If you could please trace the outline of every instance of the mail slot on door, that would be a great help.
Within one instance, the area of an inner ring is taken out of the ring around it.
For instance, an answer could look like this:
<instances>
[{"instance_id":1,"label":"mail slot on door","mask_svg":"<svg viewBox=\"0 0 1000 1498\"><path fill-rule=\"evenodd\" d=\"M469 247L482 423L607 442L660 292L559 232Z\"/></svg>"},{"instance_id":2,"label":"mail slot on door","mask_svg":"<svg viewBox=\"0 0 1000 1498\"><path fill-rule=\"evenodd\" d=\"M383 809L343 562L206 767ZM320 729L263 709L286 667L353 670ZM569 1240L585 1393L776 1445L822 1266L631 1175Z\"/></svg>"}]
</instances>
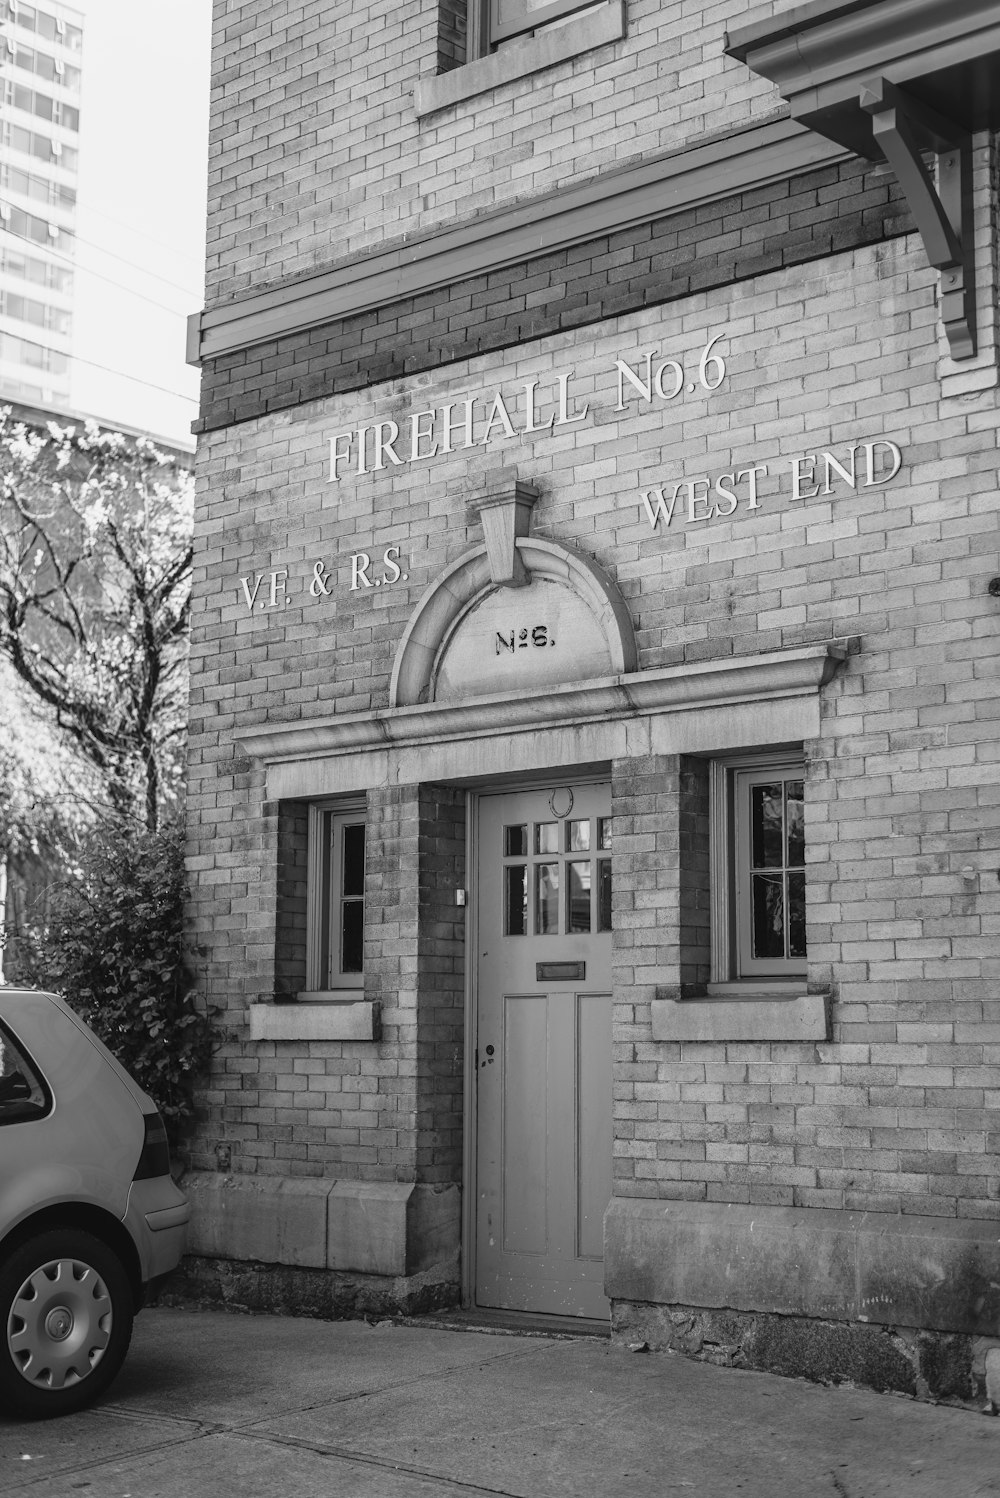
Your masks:
<instances>
[{"instance_id":1,"label":"mail slot on door","mask_svg":"<svg viewBox=\"0 0 1000 1498\"><path fill-rule=\"evenodd\" d=\"M582 961L573 962L565 961L561 962L552 961L536 963L536 981L583 981L586 976L586 963Z\"/></svg>"}]
</instances>

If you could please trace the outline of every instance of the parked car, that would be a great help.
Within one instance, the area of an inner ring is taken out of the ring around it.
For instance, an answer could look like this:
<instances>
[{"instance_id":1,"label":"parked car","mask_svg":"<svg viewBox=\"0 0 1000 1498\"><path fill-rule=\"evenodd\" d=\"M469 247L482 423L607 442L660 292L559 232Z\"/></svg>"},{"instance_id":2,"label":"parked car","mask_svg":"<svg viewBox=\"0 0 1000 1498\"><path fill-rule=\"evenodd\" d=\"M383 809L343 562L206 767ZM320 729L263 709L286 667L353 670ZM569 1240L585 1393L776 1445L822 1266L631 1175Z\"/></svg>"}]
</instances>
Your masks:
<instances>
[{"instance_id":1,"label":"parked car","mask_svg":"<svg viewBox=\"0 0 1000 1498\"><path fill-rule=\"evenodd\" d=\"M65 1414L89 1403L106 1389L121 1367L130 1343L133 1321L151 1283L177 1265L182 1253L189 1205L171 1177L166 1130L155 1105L66 1002L53 994L0 986L0 1411L35 1417Z\"/></svg>"}]
</instances>

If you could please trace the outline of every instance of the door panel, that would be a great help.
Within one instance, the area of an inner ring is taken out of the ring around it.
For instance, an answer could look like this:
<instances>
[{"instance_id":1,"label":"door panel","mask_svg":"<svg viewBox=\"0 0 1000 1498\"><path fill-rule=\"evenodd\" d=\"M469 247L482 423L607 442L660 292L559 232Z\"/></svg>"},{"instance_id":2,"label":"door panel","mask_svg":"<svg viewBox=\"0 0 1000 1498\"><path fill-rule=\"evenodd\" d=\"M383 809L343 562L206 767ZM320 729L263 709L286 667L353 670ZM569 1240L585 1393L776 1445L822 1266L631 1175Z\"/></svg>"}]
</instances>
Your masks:
<instances>
[{"instance_id":1,"label":"door panel","mask_svg":"<svg viewBox=\"0 0 1000 1498\"><path fill-rule=\"evenodd\" d=\"M609 1307L603 1292L603 1215L611 1194L611 1083L610 788L604 784L482 797L479 810L477 1134L477 1304L571 1315L605 1317Z\"/></svg>"},{"instance_id":2,"label":"door panel","mask_svg":"<svg viewBox=\"0 0 1000 1498\"><path fill-rule=\"evenodd\" d=\"M612 1193L612 1167L610 1097L608 1111L585 1105L578 1109L578 1158L590 1164L580 1175L578 1243L580 1256L603 1260L603 1217ZM579 1001L578 1019L579 1027L577 1097L584 1099L597 1098L605 1088L610 1095L610 1061L612 1049L611 1006L606 996L583 995Z\"/></svg>"},{"instance_id":3,"label":"door panel","mask_svg":"<svg viewBox=\"0 0 1000 1498\"><path fill-rule=\"evenodd\" d=\"M546 1002L543 996L506 996L504 1000L503 1046L500 1064L503 1095L503 1195L502 1214L504 1251L514 1253L545 1253L547 1246L546 1205L548 1190L546 1150L539 1148L539 1130L534 1114L534 1101L544 1096L548 1058Z\"/></svg>"}]
</instances>

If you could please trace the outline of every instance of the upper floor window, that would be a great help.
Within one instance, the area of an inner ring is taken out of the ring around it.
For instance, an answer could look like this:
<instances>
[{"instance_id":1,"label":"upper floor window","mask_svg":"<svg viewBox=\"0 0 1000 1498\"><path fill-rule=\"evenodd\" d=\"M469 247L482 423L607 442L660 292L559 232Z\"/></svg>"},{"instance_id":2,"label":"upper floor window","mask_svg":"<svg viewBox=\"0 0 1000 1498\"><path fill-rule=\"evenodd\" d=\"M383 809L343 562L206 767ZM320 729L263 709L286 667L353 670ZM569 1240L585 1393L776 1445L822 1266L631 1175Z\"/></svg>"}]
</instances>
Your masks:
<instances>
[{"instance_id":1,"label":"upper floor window","mask_svg":"<svg viewBox=\"0 0 1000 1498\"><path fill-rule=\"evenodd\" d=\"M5 86L4 100L6 104L24 112L32 114L72 131L79 131L80 110L74 107L67 105L44 94L8 80Z\"/></svg>"},{"instance_id":2,"label":"upper floor window","mask_svg":"<svg viewBox=\"0 0 1000 1498\"><path fill-rule=\"evenodd\" d=\"M76 148L65 145L47 136L7 122L3 126L2 138L5 145L26 155L31 155L43 161L56 164L68 172L75 172L78 165L78 153Z\"/></svg>"},{"instance_id":3,"label":"upper floor window","mask_svg":"<svg viewBox=\"0 0 1000 1498\"><path fill-rule=\"evenodd\" d=\"M42 9L19 0L8 0L8 8L16 25L75 52L82 51L82 29Z\"/></svg>"},{"instance_id":4,"label":"upper floor window","mask_svg":"<svg viewBox=\"0 0 1000 1498\"><path fill-rule=\"evenodd\" d=\"M417 115L421 118L461 101L620 41L626 36L626 0L438 0L437 75L419 79L413 96Z\"/></svg>"},{"instance_id":5,"label":"upper floor window","mask_svg":"<svg viewBox=\"0 0 1000 1498\"><path fill-rule=\"evenodd\" d=\"M487 0L487 15L488 39L491 47L516 36L535 31L574 12L594 8L594 0Z\"/></svg>"},{"instance_id":6,"label":"upper floor window","mask_svg":"<svg viewBox=\"0 0 1000 1498\"><path fill-rule=\"evenodd\" d=\"M50 262L42 261L4 244L0 252L0 270L17 279L52 288L59 292L69 294L72 290L72 272Z\"/></svg>"}]
</instances>

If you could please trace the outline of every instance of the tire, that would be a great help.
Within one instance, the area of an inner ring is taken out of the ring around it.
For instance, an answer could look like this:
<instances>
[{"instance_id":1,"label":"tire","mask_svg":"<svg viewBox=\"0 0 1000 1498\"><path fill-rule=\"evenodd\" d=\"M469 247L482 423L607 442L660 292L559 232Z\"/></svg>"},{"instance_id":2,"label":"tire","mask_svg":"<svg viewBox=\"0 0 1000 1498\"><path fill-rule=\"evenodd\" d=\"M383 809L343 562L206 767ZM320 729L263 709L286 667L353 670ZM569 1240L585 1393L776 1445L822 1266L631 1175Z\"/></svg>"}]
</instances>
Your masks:
<instances>
[{"instance_id":1,"label":"tire","mask_svg":"<svg viewBox=\"0 0 1000 1498\"><path fill-rule=\"evenodd\" d=\"M34 1419L66 1414L84 1407L105 1391L121 1367L131 1339L135 1308L128 1276L117 1255L97 1238L79 1229L45 1231L17 1248L0 1268L0 1408Z\"/></svg>"}]
</instances>

